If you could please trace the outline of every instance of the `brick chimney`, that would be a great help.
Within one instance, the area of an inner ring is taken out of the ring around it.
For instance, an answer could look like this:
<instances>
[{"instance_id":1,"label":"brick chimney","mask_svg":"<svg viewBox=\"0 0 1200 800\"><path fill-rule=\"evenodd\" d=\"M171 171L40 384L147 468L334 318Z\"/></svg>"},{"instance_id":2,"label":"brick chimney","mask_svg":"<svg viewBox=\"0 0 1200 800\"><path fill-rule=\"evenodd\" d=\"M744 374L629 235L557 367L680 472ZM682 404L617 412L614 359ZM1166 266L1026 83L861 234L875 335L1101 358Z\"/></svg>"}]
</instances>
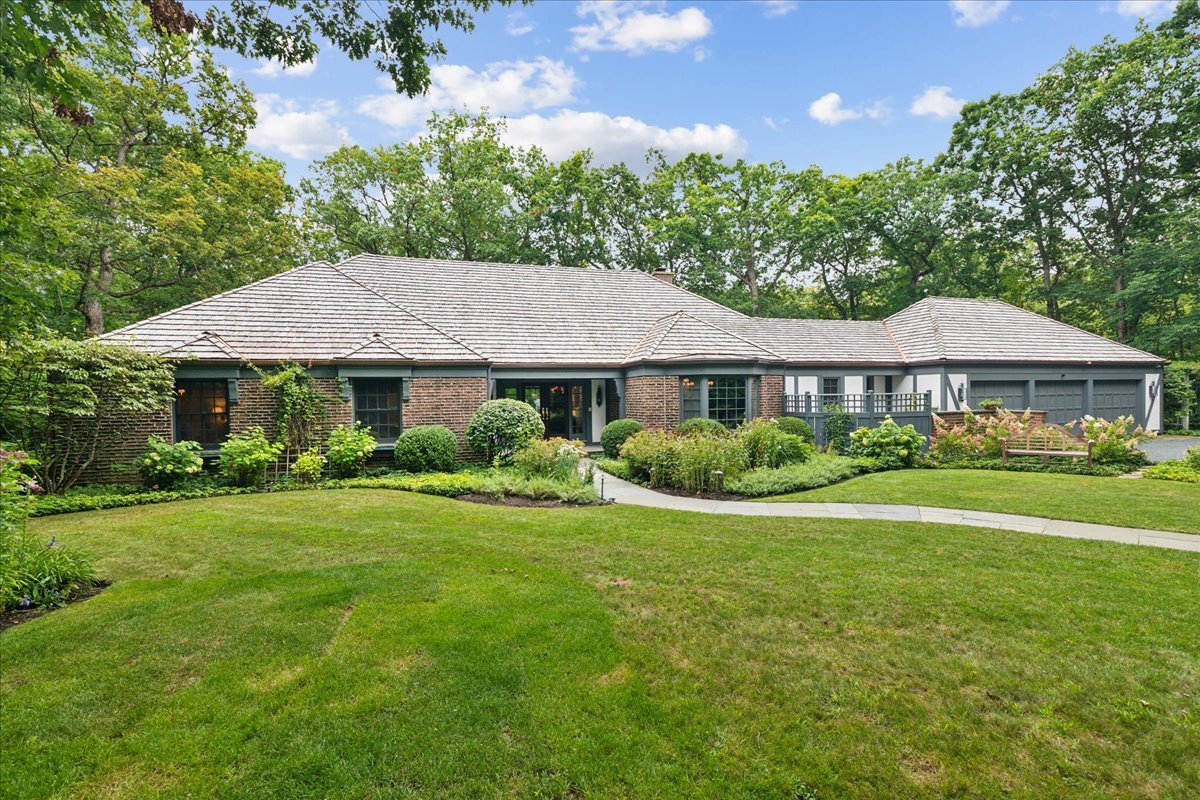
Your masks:
<instances>
[{"instance_id":1,"label":"brick chimney","mask_svg":"<svg viewBox=\"0 0 1200 800\"><path fill-rule=\"evenodd\" d=\"M675 281L675 274L668 270L663 270L655 270L651 273L654 278L670 285L674 285Z\"/></svg>"}]
</instances>

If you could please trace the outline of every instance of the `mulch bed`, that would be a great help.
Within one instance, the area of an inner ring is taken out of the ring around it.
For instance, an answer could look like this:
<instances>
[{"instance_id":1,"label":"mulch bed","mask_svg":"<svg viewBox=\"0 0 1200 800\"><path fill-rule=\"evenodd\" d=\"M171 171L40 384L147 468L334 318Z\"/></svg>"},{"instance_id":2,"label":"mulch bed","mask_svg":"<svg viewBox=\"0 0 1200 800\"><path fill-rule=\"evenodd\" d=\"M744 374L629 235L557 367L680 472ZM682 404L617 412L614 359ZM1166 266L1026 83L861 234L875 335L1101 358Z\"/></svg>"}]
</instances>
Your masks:
<instances>
[{"instance_id":1,"label":"mulch bed","mask_svg":"<svg viewBox=\"0 0 1200 800\"><path fill-rule=\"evenodd\" d=\"M27 609L16 608L0 612L0 632L19 625L24 624L71 604L84 601L95 596L112 584L108 581L101 581L89 587L81 589L71 595L64 605L41 608Z\"/></svg>"},{"instance_id":2,"label":"mulch bed","mask_svg":"<svg viewBox=\"0 0 1200 800\"><path fill-rule=\"evenodd\" d=\"M507 495L499 498L493 495L480 493L472 493L457 496L456 499L464 501L488 505L497 505L523 507L559 508L564 507L587 507L597 504L592 504L568 502L552 499L535 499L527 497L514 495Z\"/></svg>"}]
</instances>

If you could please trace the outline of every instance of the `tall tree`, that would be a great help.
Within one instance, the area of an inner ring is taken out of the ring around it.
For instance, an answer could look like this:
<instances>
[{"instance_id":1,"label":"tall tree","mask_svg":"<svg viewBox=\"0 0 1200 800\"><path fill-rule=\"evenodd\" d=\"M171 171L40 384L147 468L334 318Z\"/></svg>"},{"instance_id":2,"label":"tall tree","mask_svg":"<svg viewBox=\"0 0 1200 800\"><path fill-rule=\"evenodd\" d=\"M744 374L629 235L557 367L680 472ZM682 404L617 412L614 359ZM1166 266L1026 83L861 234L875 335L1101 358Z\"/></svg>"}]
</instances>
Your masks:
<instances>
[{"instance_id":1,"label":"tall tree","mask_svg":"<svg viewBox=\"0 0 1200 800\"><path fill-rule=\"evenodd\" d=\"M861 179L822 175L815 179L809 200L799 212L805 265L808 276L819 288L821 297L839 318L853 320L871 318L877 311L873 289L878 277L879 262L875 237L872 232Z\"/></svg>"},{"instance_id":2,"label":"tall tree","mask_svg":"<svg viewBox=\"0 0 1200 800\"><path fill-rule=\"evenodd\" d=\"M25 233L8 253L15 263L58 265L68 276L86 335L103 333L109 312L124 308L133 318L194 297L191 292L225 288L273 272L292 259L294 223L287 212L288 191L279 164L248 154L243 148L246 130L255 121L251 95L187 37L155 35L145 14L135 6L123 17L138 48L109 40L94 40L63 68L90 94L93 121L82 127L53 113L52 102L18 81L0 81L6 156L17 164L28 191L39 193L42 201L37 208L8 208L0 226ZM155 292L158 302L142 302Z\"/></svg>"}]
</instances>

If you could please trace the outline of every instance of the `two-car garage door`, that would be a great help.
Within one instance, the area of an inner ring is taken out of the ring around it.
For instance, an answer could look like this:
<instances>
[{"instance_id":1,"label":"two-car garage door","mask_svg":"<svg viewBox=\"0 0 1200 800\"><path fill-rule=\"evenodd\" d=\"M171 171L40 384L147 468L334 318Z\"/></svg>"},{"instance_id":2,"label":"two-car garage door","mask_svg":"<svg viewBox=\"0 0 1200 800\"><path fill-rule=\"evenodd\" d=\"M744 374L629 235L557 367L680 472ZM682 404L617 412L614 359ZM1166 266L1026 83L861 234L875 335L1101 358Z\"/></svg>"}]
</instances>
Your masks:
<instances>
[{"instance_id":1,"label":"two-car garage door","mask_svg":"<svg viewBox=\"0 0 1200 800\"><path fill-rule=\"evenodd\" d=\"M1079 419L1084 413L1085 381L1036 380L1032 408L1046 411L1048 421L1061 424ZM1135 414L1138 406L1138 382L1134 380L1095 380L1093 384L1091 415L1110 420L1120 415ZM982 400L999 398L1004 401L1005 407L1015 410L1025 408L1027 404L1025 397L1026 381L971 381L968 404L975 409Z\"/></svg>"}]
</instances>

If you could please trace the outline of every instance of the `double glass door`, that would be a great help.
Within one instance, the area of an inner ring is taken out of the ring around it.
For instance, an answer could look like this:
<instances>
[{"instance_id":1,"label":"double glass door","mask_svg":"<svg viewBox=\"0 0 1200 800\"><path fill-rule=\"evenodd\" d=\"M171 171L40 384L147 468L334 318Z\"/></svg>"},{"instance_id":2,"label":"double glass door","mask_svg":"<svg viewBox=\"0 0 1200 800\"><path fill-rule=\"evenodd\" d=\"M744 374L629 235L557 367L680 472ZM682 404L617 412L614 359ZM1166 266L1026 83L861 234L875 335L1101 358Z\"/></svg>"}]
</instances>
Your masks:
<instances>
[{"instance_id":1,"label":"double glass door","mask_svg":"<svg viewBox=\"0 0 1200 800\"><path fill-rule=\"evenodd\" d=\"M520 400L532 406L539 412L546 429L546 436L580 439L587 439L586 423L588 394L584 382L547 382L499 381L498 397Z\"/></svg>"}]
</instances>

